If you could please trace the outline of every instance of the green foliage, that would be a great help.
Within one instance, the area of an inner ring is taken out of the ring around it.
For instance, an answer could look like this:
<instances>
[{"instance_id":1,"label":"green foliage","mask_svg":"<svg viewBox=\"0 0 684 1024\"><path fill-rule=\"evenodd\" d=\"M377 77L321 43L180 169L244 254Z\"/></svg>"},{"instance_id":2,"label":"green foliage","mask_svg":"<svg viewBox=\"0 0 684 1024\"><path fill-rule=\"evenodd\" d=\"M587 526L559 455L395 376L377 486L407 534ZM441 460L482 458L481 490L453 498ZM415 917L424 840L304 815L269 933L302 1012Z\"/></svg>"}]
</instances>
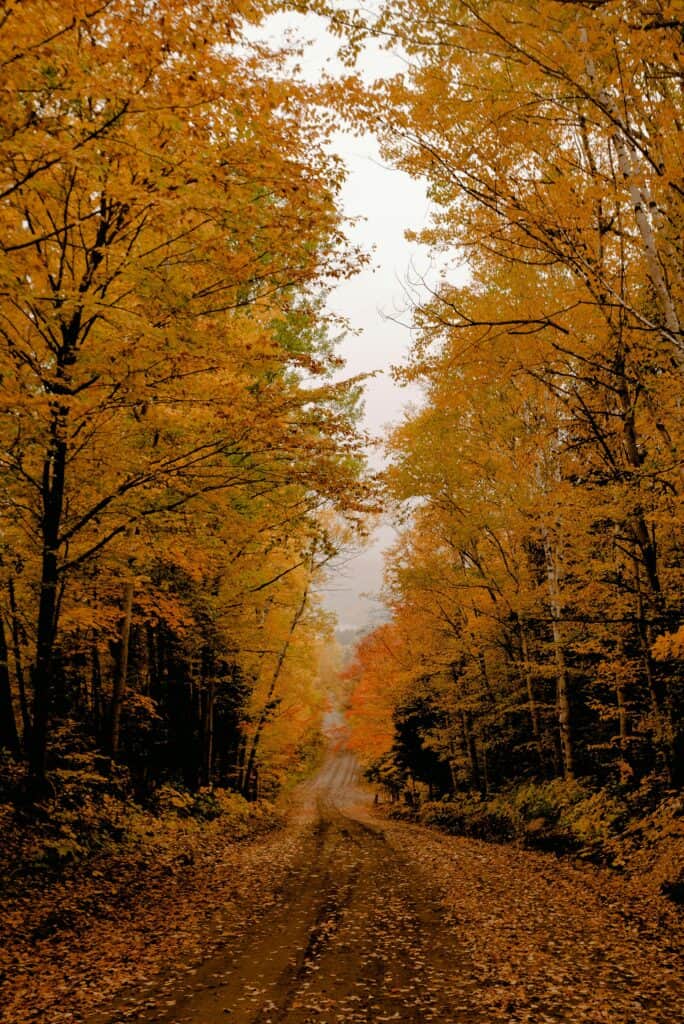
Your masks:
<instances>
[{"instance_id":1,"label":"green foliage","mask_svg":"<svg viewBox=\"0 0 684 1024\"><path fill-rule=\"evenodd\" d=\"M188 792L177 788L169 783L165 783L155 791L152 802L153 809L160 815L171 814L180 817L191 817L194 801L193 796Z\"/></svg>"},{"instance_id":2,"label":"green foliage","mask_svg":"<svg viewBox=\"0 0 684 1024\"><path fill-rule=\"evenodd\" d=\"M559 827L573 836L580 845L588 851L591 847L597 849L625 826L629 811L628 806L625 801L616 796L612 796L608 791L603 790L589 794L583 799L564 808L559 820Z\"/></svg>"},{"instance_id":3,"label":"green foliage","mask_svg":"<svg viewBox=\"0 0 684 1024\"><path fill-rule=\"evenodd\" d=\"M267 801L249 801L237 792L220 788L204 788L195 793L191 793L169 783L162 785L155 793L151 805L159 818L191 819L197 822L211 822L220 819L234 835L243 835L250 831L256 822L260 826L276 820L272 805Z\"/></svg>"},{"instance_id":4,"label":"green foliage","mask_svg":"<svg viewBox=\"0 0 684 1024\"><path fill-rule=\"evenodd\" d=\"M518 840L529 846L553 850L557 852L579 851L585 855L601 856L603 848L625 825L629 816L629 806L623 798L603 790L592 791L576 782L556 779L546 783L527 783L498 794L487 801L471 794L458 796L450 800L427 802L420 807L420 821L455 834L493 841Z\"/></svg>"},{"instance_id":5,"label":"green foliage","mask_svg":"<svg viewBox=\"0 0 684 1024\"><path fill-rule=\"evenodd\" d=\"M557 823L563 809L582 799L584 792L582 786L577 782L555 779L547 783L537 783L531 782L513 790L511 794L512 806L521 821L531 821L537 819L543 819L548 823Z\"/></svg>"}]
</instances>

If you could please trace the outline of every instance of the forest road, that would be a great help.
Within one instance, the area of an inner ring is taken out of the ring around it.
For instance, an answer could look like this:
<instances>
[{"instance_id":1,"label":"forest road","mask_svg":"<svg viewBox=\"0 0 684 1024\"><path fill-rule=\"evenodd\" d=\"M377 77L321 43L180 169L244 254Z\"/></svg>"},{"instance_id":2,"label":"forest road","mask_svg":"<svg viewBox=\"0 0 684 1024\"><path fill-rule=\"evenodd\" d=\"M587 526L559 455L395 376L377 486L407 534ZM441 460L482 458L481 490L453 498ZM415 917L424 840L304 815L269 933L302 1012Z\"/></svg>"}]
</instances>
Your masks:
<instances>
[{"instance_id":1,"label":"forest road","mask_svg":"<svg viewBox=\"0 0 684 1024\"><path fill-rule=\"evenodd\" d=\"M387 841L381 825L365 815L356 785L356 763L351 753L334 752L309 788L309 796L316 800L317 816L298 866L290 873L275 907L262 918L233 955L224 954L204 964L195 977L192 988L161 1015L137 1020L167 1024L322 1024L399 1021L403 1024L438 1021L442 1024L475 1024L485 1018L478 1016L476 993L456 934L445 925L438 897L432 897L415 871Z\"/></svg>"}]
</instances>

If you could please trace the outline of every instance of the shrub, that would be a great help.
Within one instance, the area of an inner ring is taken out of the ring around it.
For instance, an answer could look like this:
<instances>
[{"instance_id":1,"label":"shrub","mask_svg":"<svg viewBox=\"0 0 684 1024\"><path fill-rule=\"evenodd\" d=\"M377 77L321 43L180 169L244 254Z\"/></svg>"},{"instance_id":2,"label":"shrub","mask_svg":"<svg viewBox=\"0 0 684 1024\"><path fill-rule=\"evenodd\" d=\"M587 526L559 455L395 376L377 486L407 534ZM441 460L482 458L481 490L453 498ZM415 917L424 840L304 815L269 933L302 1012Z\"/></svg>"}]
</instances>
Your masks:
<instances>
[{"instance_id":1,"label":"shrub","mask_svg":"<svg viewBox=\"0 0 684 1024\"><path fill-rule=\"evenodd\" d=\"M577 782L560 779L555 779L545 783L529 782L512 790L510 794L511 802L522 823L540 819L550 824L557 823L565 809L579 802L587 795L587 791Z\"/></svg>"},{"instance_id":2,"label":"shrub","mask_svg":"<svg viewBox=\"0 0 684 1024\"><path fill-rule=\"evenodd\" d=\"M421 807L419 817L422 822L453 834L493 841L506 841L518 839L530 846L561 852L578 850L594 854L626 823L629 808L620 798L605 791L591 791L576 781L555 780L544 783L530 783L505 791L485 801L474 795L459 795L451 800L439 802L427 802Z\"/></svg>"},{"instance_id":3,"label":"shrub","mask_svg":"<svg viewBox=\"0 0 684 1024\"><path fill-rule=\"evenodd\" d=\"M155 790L152 800L153 809L160 815L176 815L180 817L190 817L194 804L193 796L189 792L179 789L169 783L165 783Z\"/></svg>"},{"instance_id":4,"label":"shrub","mask_svg":"<svg viewBox=\"0 0 684 1024\"><path fill-rule=\"evenodd\" d=\"M501 840L510 839L515 836L515 824L511 816L510 807L499 801L484 801L472 796L464 796L452 801L427 802L421 806L420 819L423 823L438 827L452 834L461 835L490 840Z\"/></svg>"},{"instance_id":5,"label":"shrub","mask_svg":"<svg viewBox=\"0 0 684 1024\"><path fill-rule=\"evenodd\" d=\"M579 801L564 808L559 821L559 827L571 835L581 847L598 847L609 839L626 824L630 810L623 800L604 790L587 794Z\"/></svg>"}]
</instances>

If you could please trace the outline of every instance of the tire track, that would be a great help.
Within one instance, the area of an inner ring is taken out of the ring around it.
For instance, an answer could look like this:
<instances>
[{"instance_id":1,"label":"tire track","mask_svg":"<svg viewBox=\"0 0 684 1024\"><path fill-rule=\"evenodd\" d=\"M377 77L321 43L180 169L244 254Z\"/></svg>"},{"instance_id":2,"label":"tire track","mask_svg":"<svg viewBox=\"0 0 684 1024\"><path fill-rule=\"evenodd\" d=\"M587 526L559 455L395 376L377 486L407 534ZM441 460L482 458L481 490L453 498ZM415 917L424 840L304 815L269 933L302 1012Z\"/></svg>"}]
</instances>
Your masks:
<instances>
[{"instance_id":1,"label":"tire track","mask_svg":"<svg viewBox=\"0 0 684 1024\"><path fill-rule=\"evenodd\" d=\"M400 1020L409 1024L439 1021L443 1024L477 1024L474 994L462 952L454 934L445 927L437 899L432 899L404 859L387 842L383 829L352 808L358 800L356 762L349 753L333 752L308 791L317 808L317 819L305 843L301 860L282 888L275 907L267 913L233 956L216 957L198 972L192 990L180 996L172 1008L138 1018L139 1024L223 1024L227 1019L235 1024L353 1024L359 1022Z\"/></svg>"}]
</instances>

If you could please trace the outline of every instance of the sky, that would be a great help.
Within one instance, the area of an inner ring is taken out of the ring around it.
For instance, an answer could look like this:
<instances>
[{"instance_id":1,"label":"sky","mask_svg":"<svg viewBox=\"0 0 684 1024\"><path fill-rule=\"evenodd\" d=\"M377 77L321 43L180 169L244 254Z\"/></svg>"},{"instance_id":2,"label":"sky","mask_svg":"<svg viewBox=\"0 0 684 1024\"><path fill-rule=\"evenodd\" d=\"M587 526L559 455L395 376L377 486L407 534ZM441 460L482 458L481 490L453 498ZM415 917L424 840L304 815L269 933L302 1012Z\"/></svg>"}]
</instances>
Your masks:
<instances>
[{"instance_id":1,"label":"sky","mask_svg":"<svg viewBox=\"0 0 684 1024\"><path fill-rule=\"evenodd\" d=\"M429 273L430 259L424 247L405 241L404 230L424 226L430 209L424 185L381 161L376 139L368 135L361 138L339 132L334 142L337 153L344 158L349 173L341 196L345 214L364 217L350 231L351 239L372 251L371 263L357 275L336 288L328 303L333 312L344 314L359 333L346 336L339 350L346 361L345 374L381 372L366 382L364 428L380 439L390 424L400 419L406 404L421 401L417 389L400 388L391 378L389 366L403 362L411 342L410 328L401 324L409 322L405 283L417 273ZM378 621L384 614L376 595L382 584L382 552L396 537L389 521L378 526L367 546L356 554L345 552L338 569L321 592L325 605L337 613L341 628L361 628ZM380 445L368 453L372 467L379 468L385 463Z\"/></svg>"},{"instance_id":2,"label":"sky","mask_svg":"<svg viewBox=\"0 0 684 1024\"><path fill-rule=\"evenodd\" d=\"M400 388L392 381L389 369L405 360L411 341L406 285L422 278L434 285L439 275L426 247L406 240L405 230L425 227L431 213L425 182L413 179L382 161L376 139L371 135L357 136L350 132L338 131L330 147L346 162L347 178L341 197L344 215L360 220L346 229L349 239L373 254L368 266L352 279L337 285L328 303L331 312L345 316L357 333L344 338L338 351L346 361L345 376L382 371L366 383L364 427L379 439L389 424L399 420L406 405L420 402L419 389ZM325 606L337 614L341 629L369 627L387 616L377 596L382 584L382 553L396 537L390 521L379 524L366 548L357 552L345 552L331 575L319 592ZM300 71L307 80L315 81L323 71L334 73L342 68L335 58L337 41L326 32L323 20L314 15L287 14L273 15L258 31L268 39L282 41L288 31L305 41ZM374 80L405 68L401 57L372 45L365 49L359 69L371 88ZM379 468L384 462L380 445L368 452L372 467Z\"/></svg>"}]
</instances>

